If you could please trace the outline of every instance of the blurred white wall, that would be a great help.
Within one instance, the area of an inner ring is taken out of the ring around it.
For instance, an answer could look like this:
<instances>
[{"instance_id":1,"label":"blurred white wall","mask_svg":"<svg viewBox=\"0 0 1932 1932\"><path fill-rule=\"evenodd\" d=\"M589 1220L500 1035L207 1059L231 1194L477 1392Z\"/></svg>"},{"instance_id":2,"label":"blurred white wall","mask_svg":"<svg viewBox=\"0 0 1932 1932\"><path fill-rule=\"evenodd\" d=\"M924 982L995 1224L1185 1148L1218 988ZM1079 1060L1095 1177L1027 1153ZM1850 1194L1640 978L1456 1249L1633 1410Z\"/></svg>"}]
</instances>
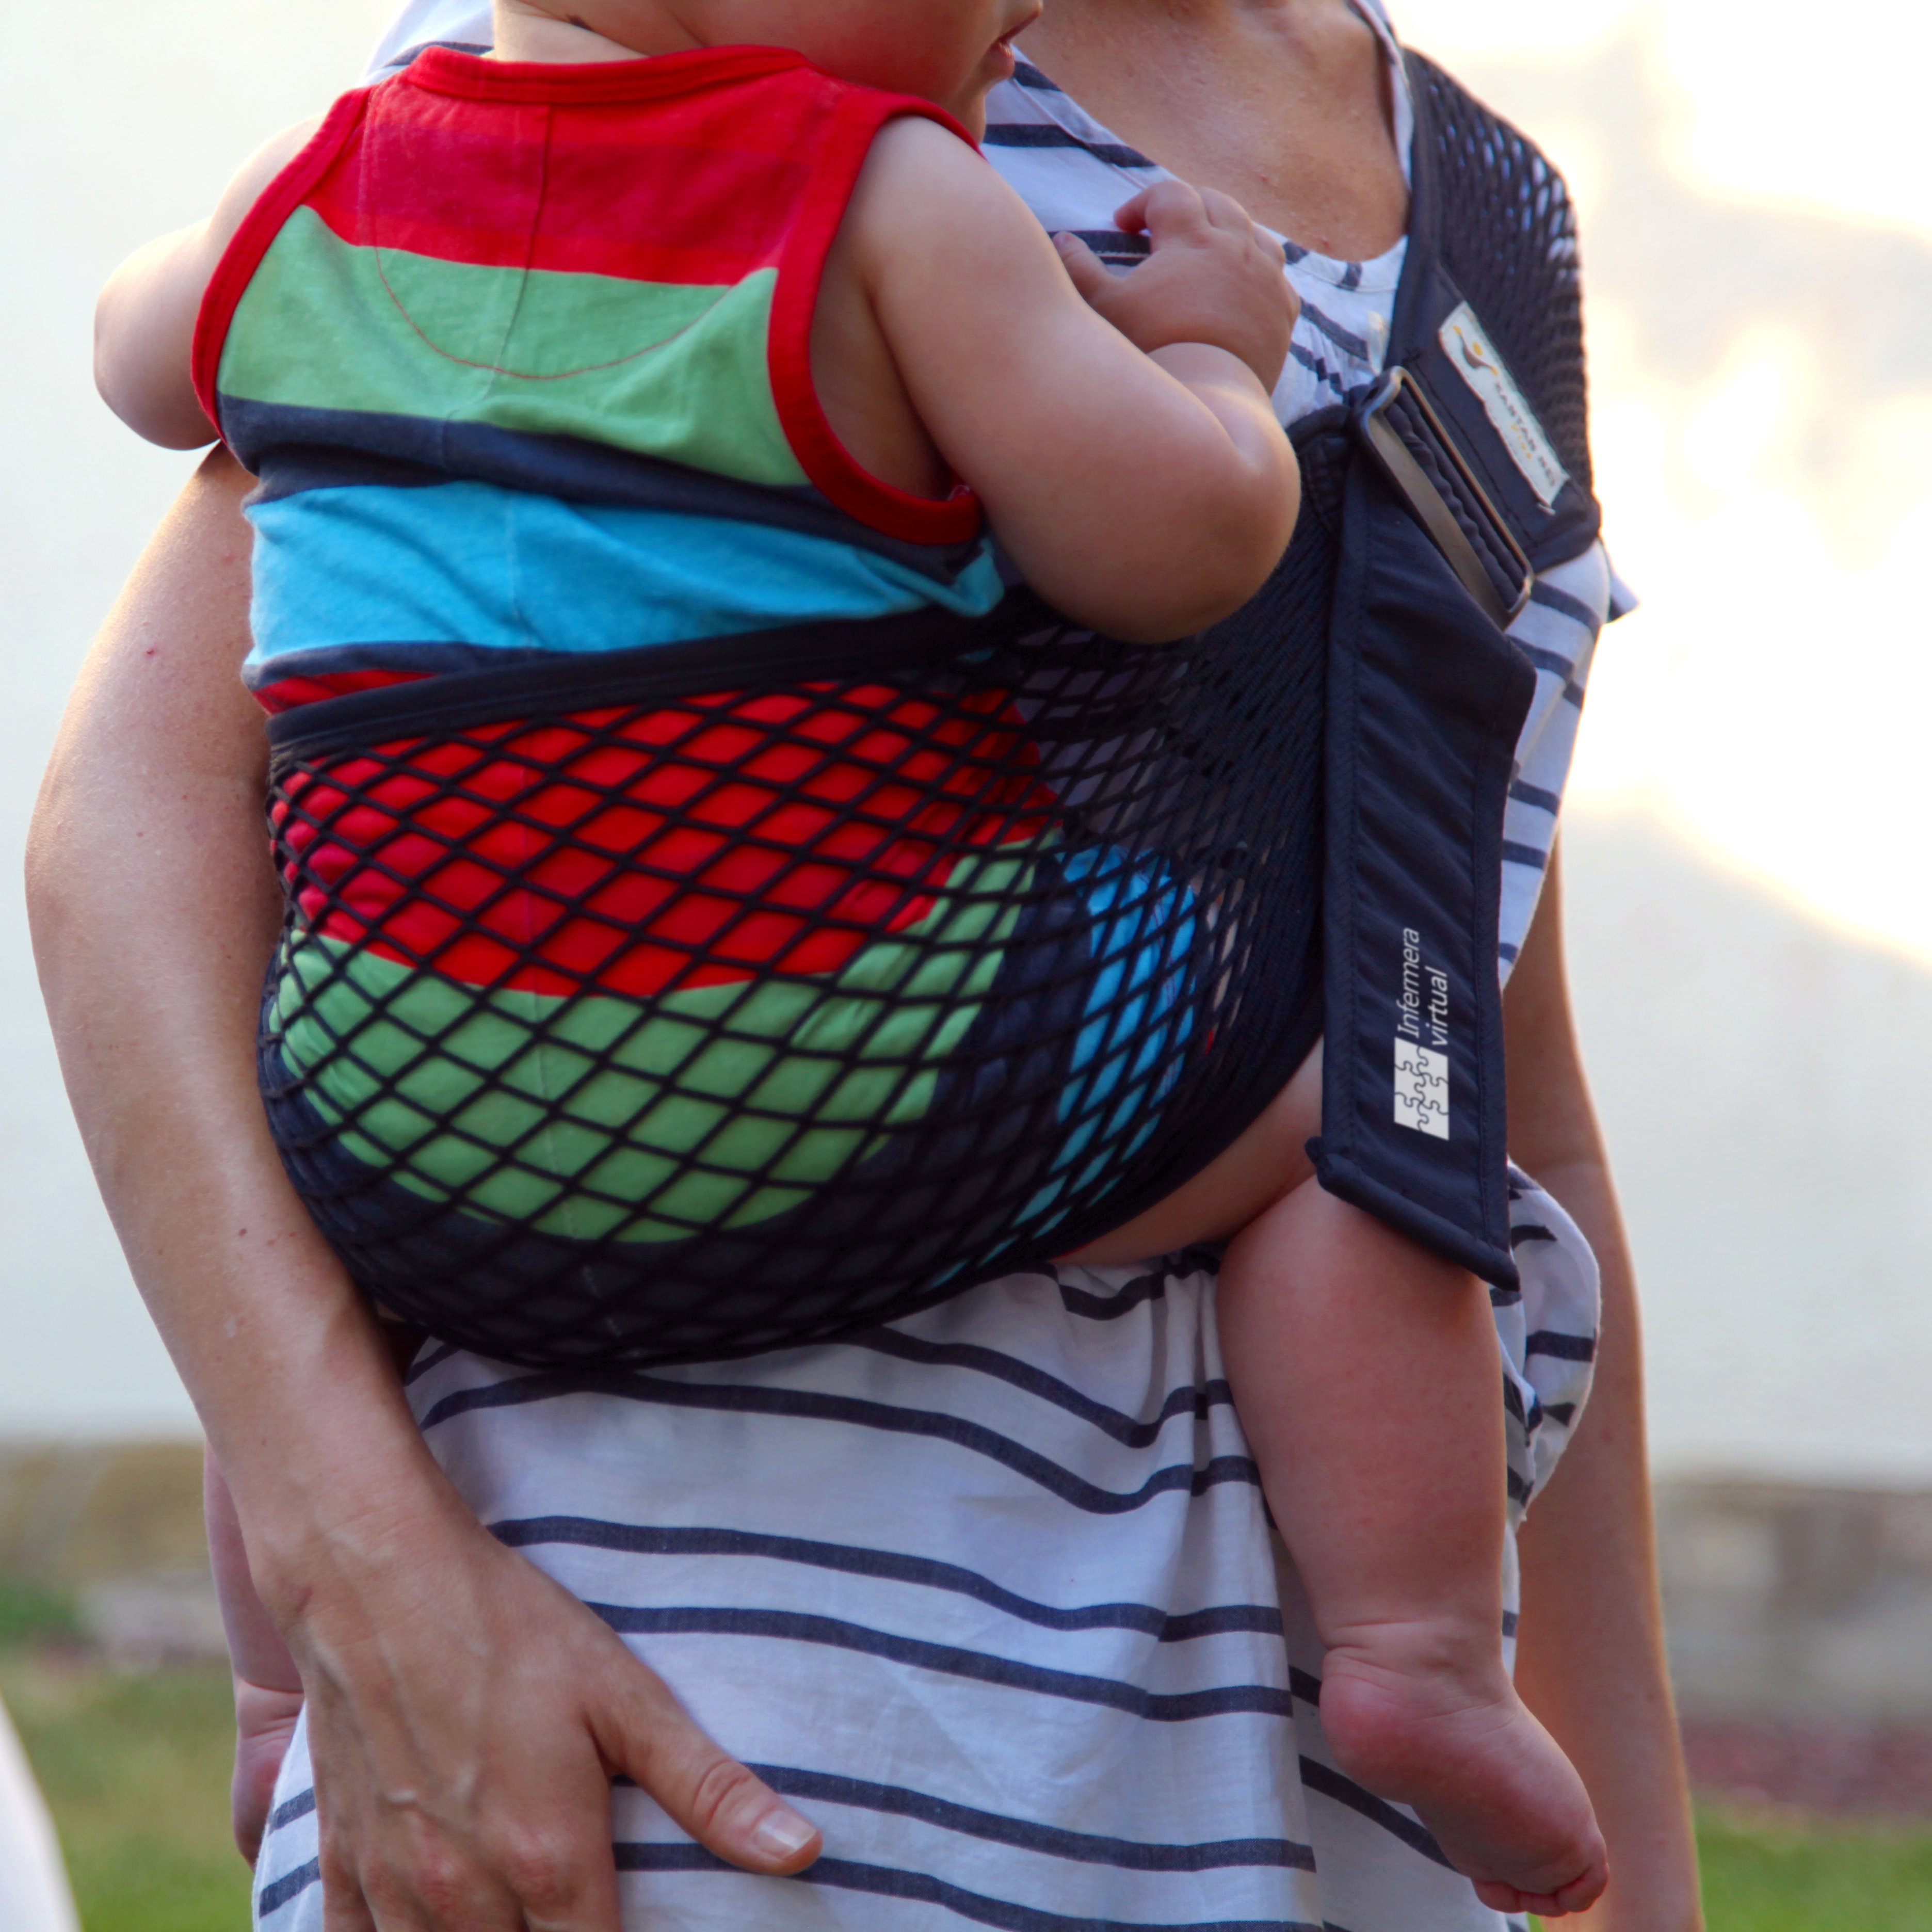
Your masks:
<instances>
[{"instance_id":1,"label":"blurred white wall","mask_svg":"<svg viewBox=\"0 0 1932 1932\"><path fill-rule=\"evenodd\" d=\"M1412 43L1438 54L1549 147L1578 192L1588 302L1594 449L1608 542L1644 607L1606 634L1592 681L1567 833L1573 965L1586 1046L1626 1199L1646 1294L1654 1450L1666 1468L1882 1482L1932 1482L1932 1116L1919 1100L1932 1068L1932 892L1924 721L1932 707L1932 622L1922 586L1932 529L1932 173L1924 167L1917 78L1932 50L1932 16L1888 0L1862 10L1857 34L1819 34L1815 9L1789 1L1672 0L1667 8L1617 0L1414 0L1400 10Z\"/></svg>"},{"instance_id":2,"label":"blurred white wall","mask_svg":"<svg viewBox=\"0 0 1932 1932\"><path fill-rule=\"evenodd\" d=\"M1564 835L1571 968L1586 1054L1622 1191L1645 1297L1653 1447L1664 1470L1932 1487L1932 1122L1918 1096L1932 1090L1932 972L1922 958L1822 920L1767 880L1655 812L1586 803L1574 808Z\"/></svg>"},{"instance_id":3,"label":"blurred white wall","mask_svg":"<svg viewBox=\"0 0 1932 1932\"><path fill-rule=\"evenodd\" d=\"M382 0L199 0L169 8L124 0L67 0L58 8L8 8L0 74L0 178L11 184L10 269L0 289L0 340L10 374L0 392L0 583L4 583L4 704L0 704L0 851L16 855L62 702L92 631L193 460L149 448L119 428L94 398L88 368L92 298L116 262L146 239L204 216L238 163L262 140L353 82L388 10ZM132 1434L191 1427L192 1415L132 1292L68 1114L38 1004L16 885L0 898L0 1434L81 1431Z\"/></svg>"},{"instance_id":4,"label":"blurred white wall","mask_svg":"<svg viewBox=\"0 0 1932 1932\"><path fill-rule=\"evenodd\" d=\"M1626 1193L1646 1292L1658 1456L1670 1468L1892 1481L1932 1480L1932 870L1922 859L1921 738L1932 684L1918 562L1932 534L1932 177L1912 152L1932 20L1882 0L1841 43L1802 32L1795 4L1675 0L1666 14L1613 0L1414 0L1398 23L1546 142L1574 178L1585 216L1599 471L1613 550L1646 608L1606 637L1586 722L1569 852L1575 963L1585 1036ZM0 710L0 843L16 850L62 698L94 625L188 465L135 442L97 404L88 377L88 314L100 279L140 241L200 216L248 148L352 80L386 11L383 0L201 0L170 9L75 0L62 9L13 10L0 82L0 169L23 184L0 328L15 376L0 392L0 571L10 591L8 702ZM64 1110L12 892L0 916L0 1433L136 1434L189 1426L188 1409L130 1289Z\"/></svg>"}]
</instances>

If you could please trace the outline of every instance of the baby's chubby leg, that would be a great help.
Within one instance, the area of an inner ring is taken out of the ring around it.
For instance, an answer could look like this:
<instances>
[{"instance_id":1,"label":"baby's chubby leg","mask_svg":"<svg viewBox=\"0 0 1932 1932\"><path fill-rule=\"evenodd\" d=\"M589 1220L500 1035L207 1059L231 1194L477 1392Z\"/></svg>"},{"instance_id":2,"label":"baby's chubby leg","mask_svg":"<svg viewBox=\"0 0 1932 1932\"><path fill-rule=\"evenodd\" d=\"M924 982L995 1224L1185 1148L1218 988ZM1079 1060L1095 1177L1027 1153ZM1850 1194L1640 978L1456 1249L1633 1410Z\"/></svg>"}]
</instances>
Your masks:
<instances>
[{"instance_id":1,"label":"baby's chubby leg","mask_svg":"<svg viewBox=\"0 0 1932 1932\"><path fill-rule=\"evenodd\" d=\"M1126 1225L1061 1258L1082 1264L1099 1266L1126 1264L1177 1251L1190 1244L1231 1239L1312 1174L1305 1144L1320 1130L1322 1053L1318 1044L1268 1107L1222 1154L1170 1196Z\"/></svg>"},{"instance_id":2,"label":"baby's chubby leg","mask_svg":"<svg viewBox=\"0 0 1932 1932\"><path fill-rule=\"evenodd\" d=\"M1604 1856L1588 1801L1574 1768L1516 1696L1502 1664L1501 1583L1505 1481L1496 1334L1481 1284L1318 1188L1304 1144L1319 1128L1322 1068L1318 1048L1270 1106L1221 1156L1164 1202L1067 1258L1096 1264L1137 1261L1198 1241L1232 1238L1217 1289L1219 1327L1238 1410L1262 1469L1266 1493L1308 1592L1327 1654L1322 1703L1324 1732L1344 1772L1381 1796L1413 1804L1489 1905L1553 1914L1586 1908L1604 1884Z\"/></svg>"},{"instance_id":3,"label":"baby's chubby leg","mask_svg":"<svg viewBox=\"0 0 1932 1932\"><path fill-rule=\"evenodd\" d=\"M1382 1796L1413 1806L1489 1906L1551 1916L1586 1908L1603 1889L1606 1856L1586 1792L1568 1760L1517 1696L1502 1660L1501 1593L1505 1474L1496 1335L1482 1284L1306 1180L1259 1214L1230 1246L1217 1289L1219 1322L1228 1378L1276 1519L1294 1558L1327 1652L1320 1706L1325 1736L1343 1772Z\"/></svg>"}]
</instances>

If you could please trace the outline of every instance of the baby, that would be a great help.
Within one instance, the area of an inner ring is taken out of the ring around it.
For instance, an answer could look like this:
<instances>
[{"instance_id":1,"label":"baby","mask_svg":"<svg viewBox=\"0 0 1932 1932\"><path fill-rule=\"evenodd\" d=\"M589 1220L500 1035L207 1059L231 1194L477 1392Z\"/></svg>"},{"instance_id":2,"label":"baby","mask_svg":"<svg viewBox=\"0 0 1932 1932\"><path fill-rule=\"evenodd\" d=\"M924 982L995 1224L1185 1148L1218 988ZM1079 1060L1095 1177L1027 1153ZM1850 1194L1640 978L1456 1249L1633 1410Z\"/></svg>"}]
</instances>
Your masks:
<instances>
[{"instance_id":1,"label":"baby","mask_svg":"<svg viewBox=\"0 0 1932 1932\"><path fill-rule=\"evenodd\" d=\"M782 574L788 622L854 621L910 607L980 615L1000 597L977 506L1029 586L1073 622L1130 643L1180 637L1232 614L1263 584L1286 549L1299 505L1296 465L1270 405L1294 316L1280 256L1230 200L1167 183L1118 212L1152 246L1145 264L1117 280L1071 237L1054 246L970 146L1034 0L500 0L494 58L434 50L404 75L273 142L242 170L212 220L137 255L103 296L96 360L103 395L143 436L179 448L221 434L260 475L253 685L274 711L475 668L489 659L503 609L574 622L604 596L634 643L776 628L770 599ZM1373 1791L1414 1807L1487 1904L1553 1915L1586 1908L1603 1889L1604 1854L1580 1780L1514 1692L1500 1654L1504 1481L1495 1337L1481 1285L1316 1187L1301 1148L1319 1124L1318 1056L1230 1150L1167 1201L1071 1259L1120 1261L1228 1238L1218 1306L1230 1383L1327 1646L1322 1724L1341 1768ZM638 170L670 151L693 155L688 195L711 196L676 235ZM214 1536L235 1629L260 1630L236 1540L218 1520ZM435 600L472 614L474 638L430 646L342 640L422 638ZM731 280L730 237L778 233L776 266ZM706 506L702 552L684 509L674 556L660 510L671 488ZM474 398L530 392L484 422ZM696 589L702 554L726 560Z\"/></svg>"}]
</instances>

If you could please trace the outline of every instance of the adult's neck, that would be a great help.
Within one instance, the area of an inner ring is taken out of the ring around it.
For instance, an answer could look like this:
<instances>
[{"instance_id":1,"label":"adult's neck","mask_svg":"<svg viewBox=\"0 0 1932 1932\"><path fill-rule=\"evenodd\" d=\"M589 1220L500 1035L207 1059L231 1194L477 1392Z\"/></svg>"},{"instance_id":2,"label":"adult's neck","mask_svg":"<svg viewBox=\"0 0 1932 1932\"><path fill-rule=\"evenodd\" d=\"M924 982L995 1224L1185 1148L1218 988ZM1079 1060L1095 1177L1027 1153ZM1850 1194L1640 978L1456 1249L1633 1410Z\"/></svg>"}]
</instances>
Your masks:
<instances>
[{"instance_id":1,"label":"adult's neck","mask_svg":"<svg viewBox=\"0 0 1932 1932\"><path fill-rule=\"evenodd\" d=\"M1312 81L1334 68L1340 38L1356 39L1369 31L1352 0L1052 0L1042 19L1027 31L1026 44L1046 58L1048 49L1111 47L1130 56L1184 47L1201 54L1223 49L1249 60L1259 52L1272 64L1304 73Z\"/></svg>"},{"instance_id":2,"label":"adult's neck","mask_svg":"<svg viewBox=\"0 0 1932 1932\"><path fill-rule=\"evenodd\" d=\"M1028 31L1029 40L1060 32L1085 34L1099 31L1137 37L1150 31L1208 35L1229 32L1250 32L1258 28L1291 40L1300 34L1312 50L1322 28L1340 9L1353 13L1348 0L1052 0L1042 21Z\"/></svg>"},{"instance_id":3,"label":"adult's neck","mask_svg":"<svg viewBox=\"0 0 1932 1932\"><path fill-rule=\"evenodd\" d=\"M1125 140L1190 180L1234 195L1256 218L1304 246L1346 259L1366 259L1392 246L1406 225L1406 190L1393 141L1390 97L1381 42L1349 0L1052 0L1042 18L1024 34L1022 50Z\"/></svg>"}]
</instances>

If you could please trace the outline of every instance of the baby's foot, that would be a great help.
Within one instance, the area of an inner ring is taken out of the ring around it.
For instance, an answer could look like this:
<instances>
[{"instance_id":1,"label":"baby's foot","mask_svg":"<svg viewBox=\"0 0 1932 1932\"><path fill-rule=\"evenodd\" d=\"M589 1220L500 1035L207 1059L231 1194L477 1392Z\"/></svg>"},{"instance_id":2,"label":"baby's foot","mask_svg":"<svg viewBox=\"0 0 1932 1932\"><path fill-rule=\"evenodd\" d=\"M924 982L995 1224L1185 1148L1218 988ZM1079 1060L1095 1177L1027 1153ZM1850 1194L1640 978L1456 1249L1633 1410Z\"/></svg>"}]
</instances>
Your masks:
<instances>
[{"instance_id":1,"label":"baby's foot","mask_svg":"<svg viewBox=\"0 0 1932 1932\"><path fill-rule=\"evenodd\" d=\"M1553 1917L1587 1909L1603 1892L1607 1873L1605 1850L1583 1783L1560 1748L1518 1697L1498 1657L1465 1664L1444 1661L1440 1643L1415 1642L1414 1634L1388 1631L1328 1652L1319 1705L1324 1734L1340 1768L1378 1796L1413 1807L1456 1869L1472 1879L1481 1902L1498 1911Z\"/></svg>"}]
</instances>

